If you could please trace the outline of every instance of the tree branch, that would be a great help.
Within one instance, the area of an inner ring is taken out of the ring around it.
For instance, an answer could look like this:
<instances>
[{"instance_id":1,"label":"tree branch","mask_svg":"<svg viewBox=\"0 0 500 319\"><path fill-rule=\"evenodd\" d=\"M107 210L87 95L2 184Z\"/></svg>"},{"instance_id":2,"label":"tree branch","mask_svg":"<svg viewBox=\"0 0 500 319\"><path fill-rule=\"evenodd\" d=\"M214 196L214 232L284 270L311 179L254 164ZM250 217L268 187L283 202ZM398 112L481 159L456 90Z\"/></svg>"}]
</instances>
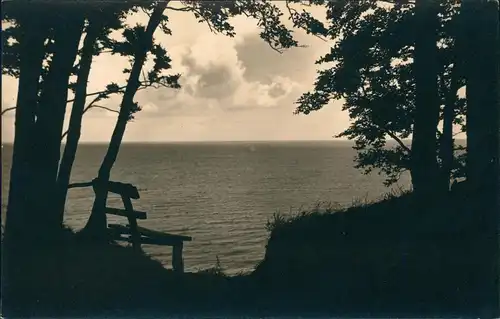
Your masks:
<instances>
[{"instance_id":1,"label":"tree branch","mask_svg":"<svg viewBox=\"0 0 500 319\"><path fill-rule=\"evenodd\" d=\"M408 154L411 154L411 149L406 145L404 143L397 135L390 131L386 129L383 129L383 133L384 132L396 141Z\"/></svg>"},{"instance_id":2,"label":"tree branch","mask_svg":"<svg viewBox=\"0 0 500 319\"><path fill-rule=\"evenodd\" d=\"M10 107L3 110L2 111L0 116L4 116L3 115L8 112L16 109L16 106L12 106L14 107Z\"/></svg>"},{"instance_id":3,"label":"tree branch","mask_svg":"<svg viewBox=\"0 0 500 319\"><path fill-rule=\"evenodd\" d=\"M171 7L167 6L166 9L167 10L169 10L181 12L188 12L192 10L192 9L188 7L178 8Z\"/></svg>"},{"instance_id":4,"label":"tree branch","mask_svg":"<svg viewBox=\"0 0 500 319\"><path fill-rule=\"evenodd\" d=\"M290 18L295 24L294 17L293 19L294 14L298 14L297 10L291 7L290 4L290 0L286 0L285 3L285 4L290 16ZM312 35L325 42L328 40L319 35L311 32ZM312 4L307 4L301 3L301 5L310 7L311 5ZM305 45L304 47L306 47Z\"/></svg>"},{"instance_id":5,"label":"tree branch","mask_svg":"<svg viewBox=\"0 0 500 319\"><path fill-rule=\"evenodd\" d=\"M111 108L99 105L95 105L96 102L100 100L100 97L96 97L90 104L86 107L82 113L82 116L89 110L92 108L98 108L102 109L119 114L119 111ZM137 91L145 89L149 87L157 88L161 87L157 85L159 85L167 87L165 85L157 83L148 83L148 81L144 81L139 85L141 85L137 90ZM68 130L66 130L61 137L62 140L68 134ZM106 91L101 91L103 92L99 92L99 93L103 93ZM120 90L123 88L122 86ZM91 94L94 95L96 94Z\"/></svg>"},{"instance_id":6,"label":"tree branch","mask_svg":"<svg viewBox=\"0 0 500 319\"><path fill-rule=\"evenodd\" d=\"M105 93L107 92L107 90L104 90L100 91L87 94L86 97L89 97ZM120 91L126 88L126 85L120 87L119 86L118 91ZM70 99L72 100L68 100L67 103L70 103L74 101L74 99Z\"/></svg>"},{"instance_id":7,"label":"tree branch","mask_svg":"<svg viewBox=\"0 0 500 319\"><path fill-rule=\"evenodd\" d=\"M77 188L81 188L93 186L93 181L89 181L91 182L86 182L72 183L68 185L68 189Z\"/></svg>"},{"instance_id":8,"label":"tree branch","mask_svg":"<svg viewBox=\"0 0 500 319\"><path fill-rule=\"evenodd\" d=\"M213 33L217 33L213 28L208 18L203 15L200 11L194 8L193 8L190 10L197 14L205 21L208 26L210 31Z\"/></svg>"},{"instance_id":9,"label":"tree branch","mask_svg":"<svg viewBox=\"0 0 500 319\"><path fill-rule=\"evenodd\" d=\"M151 14L144 8L141 8L142 11L150 18L151 18Z\"/></svg>"},{"instance_id":10,"label":"tree branch","mask_svg":"<svg viewBox=\"0 0 500 319\"><path fill-rule=\"evenodd\" d=\"M98 105L95 105L95 104L99 99L99 97L97 97L83 110L82 115L83 116L89 109L94 108L99 108L107 110L111 112L120 113L116 110L114 110L110 108ZM67 136L69 130L66 130L61 137L62 140L65 136Z\"/></svg>"},{"instance_id":11,"label":"tree branch","mask_svg":"<svg viewBox=\"0 0 500 319\"><path fill-rule=\"evenodd\" d=\"M91 108L100 108L111 112L118 113L119 113L119 111L111 108L99 105L94 105L87 107L84 111L84 113Z\"/></svg>"},{"instance_id":12,"label":"tree branch","mask_svg":"<svg viewBox=\"0 0 500 319\"><path fill-rule=\"evenodd\" d=\"M385 133L395 140L408 154L409 155L411 155L411 149L406 145L403 142L396 134L389 130L381 127L379 125L373 124L375 125L379 128L378 129ZM366 97L367 95L366 91L364 87L365 86L361 86L361 90L364 96ZM365 72L364 71L361 75L366 76ZM364 77L362 80L366 80Z\"/></svg>"},{"instance_id":13,"label":"tree branch","mask_svg":"<svg viewBox=\"0 0 500 319\"><path fill-rule=\"evenodd\" d=\"M87 94L86 97L89 97L99 95L107 92L107 90L101 90L103 91L99 91ZM8 112L15 110L16 108L15 106L4 109L1 113L0 116L2 116ZM140 84L144 86L139 89L143 89L149 87L154 87L154 86L150 84L147 80L144 81ZM123 91L126 87L126 85L125 85L118 88L118 91ZM68 103L74 102L74 99L69 99L71 100L67 100L67 104Z\"/></svg>"}]
</instances>

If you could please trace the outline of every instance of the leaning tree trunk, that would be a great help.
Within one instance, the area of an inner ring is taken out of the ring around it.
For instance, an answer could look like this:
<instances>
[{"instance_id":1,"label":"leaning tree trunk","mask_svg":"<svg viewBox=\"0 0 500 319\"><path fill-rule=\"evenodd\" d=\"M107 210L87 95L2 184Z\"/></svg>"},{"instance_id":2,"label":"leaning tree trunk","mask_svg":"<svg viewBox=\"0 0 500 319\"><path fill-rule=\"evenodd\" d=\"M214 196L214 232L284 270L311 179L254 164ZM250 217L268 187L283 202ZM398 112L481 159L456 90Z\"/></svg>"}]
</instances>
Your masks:
<instances>
[{"instance_id":1,"label":"leaning tree trunk","mask_svg":"<svg viewBox=\"0 0 500 319\"><path fill-rule=\"evenodd\" d=\"M87 84L90 72L94 51L94 45L99 34L99 28L97 23L93 23L90 19L81 53L81 57L78 70L75 94L68 130L66 143L59 167L57 182L57 188L58 192L56 206L59 224L62 226L64 218L64 213L66 200L71 173L81 133L82 120L85 106L87 91Z\"/></svg>"},{"instance_id":2,"label":"leaning tree trunk","mask_svg":"<svg viewBox=\"0 0 500 319\"><path fill-rule=\"evenodd\" d=\"M153 44L153 35L161 20L168 1L164 1L157 4L149 20L147 27L140 40L141 45L137 49L135 56L135 60L131 70L127 85L121 104L118 119L113 132L109 146L98 173L94 188L96 196L92 209L91 215L83 231L86 236L99 241L106 238L106 222L105 209L107 198L107 192L106 185L110 178L111 170L116 160L125 131L128 120L135 105L133 99L140 85L139 77L148 53Z\"/></svg>"},{"instance_id":3,"label":"leaning tree trunk","mask_svg":"<svg viewBox=\"0 0 500 319\"><path fill-rule=\"evenodd\" d=\"M438 94L438 70L439 66L437 42L438 38L438 27L439 23L438 14L439 2L431 0L417 0L415 14L417 22L413 65L416 83L416 107L413 130L412 145L412 157L411 174L414 193L419 199L425 199L434 195L438 191L439 179L439 168L436 156L437 144L436 128L439 122L440 106Z\"/></svg>"},{"instance_id":4,"label":"leaning tree trunk","mask_svg":"<svg viewBox=\"0 0 500 319\"><path fill-rule=\"evenodd\" d=\"M61 148L61 139L67 103L69 78L72 72L83 28L83 15L71 15L61 19L55 27L55 37L54 52L48 73L43 84L36 124L35 146L33 152L33 177L35 181L33 185L34 202L38 226L45 236L56 235L59 227L58 215L55 209L56 197L56 184Z\"/></svg>"}]
</instances>

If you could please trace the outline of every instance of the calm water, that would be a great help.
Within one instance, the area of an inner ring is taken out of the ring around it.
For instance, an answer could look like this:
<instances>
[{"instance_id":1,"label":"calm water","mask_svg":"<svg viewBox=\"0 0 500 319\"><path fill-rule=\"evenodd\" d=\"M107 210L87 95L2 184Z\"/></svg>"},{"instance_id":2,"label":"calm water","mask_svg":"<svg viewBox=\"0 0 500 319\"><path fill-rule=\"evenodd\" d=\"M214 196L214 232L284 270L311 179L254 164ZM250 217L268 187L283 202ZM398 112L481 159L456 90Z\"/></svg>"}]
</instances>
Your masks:
<instances>
[{"instance_id":1,"label":"calm water","mask_svg":"<svg viewBox=\"0 0 500 319\"><path fill-rule=\"evenodd\" d=\"M383 178L376 174L365 176L352 167L355 153L347 142L233 142L223 143L124 144L112 173L112 180L131 183L142 189L141 198L133 203L136 209L148 212L148 219L140 222L142 226L171 233L193 236L193 241L186 244L184 251L185 266L188 271L214 266L217 255L223 267L230 273L251 270L263 256L267 237L265 226L267 220L278 210L284 213L302 206L309 207L320 201L336 202L347 206L355 198L375 199L389 190L382 185ZM72 175L72 182L89 181L95 177L107 145L81 145ZM83 227L89 215L93 199L93 191L88 189L70 189L65 223L77 229ZM2 150L2 208L3 212L7 201L9 172L12 150L7 144ZM145 250L170 267L171 247L145 246ZM119 198L111 197L108 206L122 207ZM109 217L110 221L126 222L125 218ZM406 187L409 183L406 175L401 184Z\"/></svg>"}]
</instances>

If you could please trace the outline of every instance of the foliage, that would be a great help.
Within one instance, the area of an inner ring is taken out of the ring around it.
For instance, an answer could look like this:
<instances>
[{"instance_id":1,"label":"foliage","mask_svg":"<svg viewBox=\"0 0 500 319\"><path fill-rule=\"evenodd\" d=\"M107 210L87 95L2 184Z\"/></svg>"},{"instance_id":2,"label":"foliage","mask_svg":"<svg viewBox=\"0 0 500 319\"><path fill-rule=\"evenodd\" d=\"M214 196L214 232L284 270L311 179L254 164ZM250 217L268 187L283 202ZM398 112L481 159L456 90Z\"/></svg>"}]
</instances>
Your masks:
<instances>
[{"instance_id":1,"label":"foliage","mask_svg":"<svg viewBox=\"0 0 500 319\"><path fill-rule=\"evenodd\" d=\"M329 6L329 19L328 36L332 39L339 39L330 52L319 59L316 64L328 66L319 71L313 91L303 94L297 102L296 113L308 114L325 106L332 100L344 99L343 110L348 111L352 125L337 136L354 140L357 152L356 167L362 169L367 174L376 169L387 176L385 185L396 183L402 173L410 168L411 148L405 140L411 136L415 104L415 80L412 61L415 24L413 6L407 5L377 6L375 2L369 0ZM442 68L439 75L441 84L439 92L443 108L450 92L452 74L455 64L455 56L456 20L458 9L456 1L450 0L441 4L440 51ZM456 106L455 124L462 125L465 112L465 100L460 98ZM395 146L388 142L388 137L396 141ZM438 138L442 133L437 129Z\"/></svg>"},{"instance_id":2,"label":"foliage","mask_svg":"<svg viewBox=\"0 0 500 319\"><path fill-rule=\"evenodd\" d=\"M280 21L284 13L271 1L255 1L251 0L214 2L210 1L179 1L180 6L168 7L161 19L160 26L163 32L170 35L172 31L168 25L168 11L180 11L193 14L199 23L204 23L213 32L232 37L236 34L230 21L231 17L242 15L257 21L258 26L261 30L260 37L275 50L279 52L298 45L291 31ZM126 4L110 3L102 3L98 6L90 5L74 5L66 6L62 12L78 12L87 18L87 29L91 23L100 28L94 49L94 56L104 53L110 53L128 57L131 65L139 47L140 49L145 27L139 24L130 28L125 28L124 22L126 17L132 13L140 11L150 15L156 1L143 1ZM4 29L2 59L2 74L19 78L19 42L22 36L21 26L26 10L21 6L9 4L2 20L8 23L8 27ZM155 43L147 56L155 61L152 69L142 75L140 82L139 90L151 87L180 88L178 81L181 74L167 75L161 72L169 69L171 60L168 55L166 50L160 43ZM300 13L288 5L288 10L295 27L307 29L308 33L317 34L322 34L326 31L320 22L304 10ZM108 86L105 90L88 95L97 95L87 108L92 107L107 108L94 104L102 100L109 98L111 94L124 92L125 86L115 90L110 90ZM42 74L41 83L50 66L51 55L54 42L49 33L46 43L46 60ZM109 37L112 31L122 29L123 41L114 40ZM322 5L325 1L307 1L289 0L288 3L310 4ZM78 73L80 50L75 63L73 75ZM57 24L46 23L50 30L56 28ZM69 83L69 88L74 92L76 83ZM128 74L131 68L124 68L123 73ZM134 110L139 111L141 106L136 106ZM129 118L134 118L132 113Z\"/></svg>"}]
</instances>

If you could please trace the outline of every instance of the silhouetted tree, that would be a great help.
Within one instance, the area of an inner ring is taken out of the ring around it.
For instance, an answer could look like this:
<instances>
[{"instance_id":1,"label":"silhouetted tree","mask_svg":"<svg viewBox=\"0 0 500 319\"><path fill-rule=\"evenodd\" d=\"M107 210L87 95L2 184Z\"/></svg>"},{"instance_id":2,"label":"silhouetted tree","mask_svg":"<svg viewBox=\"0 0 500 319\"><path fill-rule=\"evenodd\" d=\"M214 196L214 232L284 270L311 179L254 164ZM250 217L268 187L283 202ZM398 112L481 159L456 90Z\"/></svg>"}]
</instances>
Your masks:
<instances>
[{"instance_id":1,"label":"silhouetted tree","mask_svg":"<svg viewBox=\"0 0 500 319\"><path fill-rule=\"evenodd\" d=\"M406 140L413 132L416 108L416 74L413 60L415 35L417 24L414 6L409 4L397 6L381 6L371 1L351 2L332 11L332 15L329 19L329 36L333 39L339 37L338 41L328 54L318 60L318 64L334 64L326 69L319 71L314 91L304 94L298 101L297 113L307 114L326 105L333 99L344 99L343 110L348 111L352 121L350 127L337 136L356 140L354 148L358 151L356 167L363 168L365 173L370 173L374 169L380 169L387 177L385 184L389 185L397 181L402 173L407 170L412 170L412 151ZM464 85L457 66L457 51L456 47L458 7L456 1L445 1L439 8L439 24L436 28L439 42L437 62L439 85L438 117L443 121L443 129L434 124L432 141L434 161L439 161L444 187L448 187L451 174L456 177L462 174L460 158L454 158L454 151L460 147L454 145L453 132L453 124L460 125L464 128L465 100L457 98L457 90ZM387 143L390 137L397 143L395 147Z\"/></svg>"},{"instance_id":2,"label":"silhouetted tree","mask_svg":"<svg viewBox=\"0 0 500 319\"><path fill-rule=\"evenodd\" d=\"M102 19L109 10L109 6L96 7L92 5L72 4L61 6L55 10L54 4L46 4L36 3L35 8L39 7L52 12L44 19L43 28L38 27L33 31L39 33L41 45L39 58L27 70L22 67L26 58L23 54L33 55L33 41L26 49L26 29L32 24L37 25L37 19L25 18L31 9L26 3L20 1L15 3L9 2L4 6L6 10L2 20L10 23L3 37L4 49L2 53L6 63L2 66L2 73L20 78L19 91L24 96L30 96L25 91L28 85L22 83L21 78L32 72L30 88L32 96L30 118L31 126L29 130L19 124L24 122L16 120L16 128L13 157L11 185L12 190L6 217L17 227L27 230L27 234L38 232L43 238L55 233L52 231L61 227L61 219L56 212L59 194L57 188L62 132L68 95L69 76L74 75L76 67L74 65L85 22L91 16ZM17 178L18 156L24 152L27 159L22 171L27 177L21 181ZM16 117L28 118L23 113L23 106L18 103ZM67 162L62 162L61 177L68 173ZM22 194L17 196L17 181L21 184ZM112 12L119 11L120 6L114 5ZM27 206L21 207L17 202L25 202ZM35 226L29 231L27 224ZM72 142L70 138L69 149L71 150ZM20 217L26 214L30 216L25 218ZM109 15L105 20L110 23ZM81 60L84 66L87 61ZM75 122L75 115L73 118L73 127ZM80 101L83 94L79 94ZM21 152L21 147L26 149Z\"/></svg>"},{"instance_id":3,"label":"silhouetted tree","mask_svg":"<svg viewBox=\"0 0 500 319\"><path fill-rule=\"evenodd\" d=\"M49 235L45 232L52 226L43 220L42 213L37 206L40 202L36 192L44 190L36 189L33 179L38 176L33 168L33 159L38 111L40 79L44 74L43 62L48 50L46 44L53 36L51 29L55 23L59 22L56 15L46 4L19 2L2 2L2 18L3 22L11 23L15 21L17 27L4 32L2 41L4 45L14 36L19 42L11 44L14 50L2 53L3 59L2 72L19 77L19 85L16 106L17 111L15 117L15 134L9 194L2 251L2 293L3 301L22 274L16 273L16 267L23 263L22 257L30 253L30 245L35 244L37 240ZM53 84L58 81L53 77Z\"/></svg>"},{"instance_id":4,"label":"silhouetted tree","mask_svg":"<svg viewBox=\"0 0 500 319\"><path fill-rule=\"evenodd\" d=\"M19 86L16 104L17 111L15 117L15 137L13 149L13 157L11 170L10 189L6 216L5 243L8 247L14 238L20 239L24 237L35 235L39 230L43 233L42 226L37 224L37 218L40 212L34 204L37 203L33 193L37 191L32 182L35 174L32 168L33 162L33 149L38 109L40 78L43 74L44 69L42 64L46 55L46 40L52 36L51 31L55 18L54 13L49 12L48 8L38 3L28 6L25 1L3 3L3 21L9 23L15 22L18 27L7 29L3 36L4 49L10 38L15 37L18 41L12 44L13 50L2 53L4 60L2 67L2 73L19 77Z\"/></svg>"},{"instance_id":5,"label":"silhouetted tree","mask_svg":"<svg viewBox=\"0 0 500 319\"><path fill-rule=\"evenodd\" d=\"M31 220L42 236L48 236L52 231L42 230L44 225L55 229L62 226L63 215L71 169L75 156L79 139L82 116L90 107L98 107L95 103L115 93L123 93L125 88L112 83L104 91L87 94L86 90L88 77L93 56L100 54L103 49L110 49L114 44L108 37L111 31L122 27L123 16L131 10L137 11L137 4L121 4L113 3L96 5L68 4L60 7L61 11L50 23L46 23L45 45L40 49L41 58L30 67L37 70L39 75L31 78L33 82L33 94L37 96L32 107L33 125L28 139L22 140L22 134L16 133L16 137L21 143L15 142L13 164L12 195L16 194L16 177L19 145L26 146L26 156L29 160L21 171L27 176L22 182L22 195L9 200L8 216L15 216L11 220L24 214L30 215L26 220ZM24 44L22 19L26 11L27 5L9 5L2 20L10 23L3 38L4 48L3 55L5 62L2 69L2 73L17 77L21 75L21 54ZM68 131L62 135L62 130L67 102L74 102ZM28 198L29 209L19 208L20 212L14 213L17 201ZM61 143L61 136L68 136L64 154L59 165ZM149 79L140 82L140 89L153 86L156 79ZM77 53L76 49L84 30L85 33L84 47ZM87 95L96 95L95 99L85 108ZM73 100L67 100L68 87L76 94ZM70 75L78 75L77 83L69 83ZM26 229L25 223L20 221L19 228ZM66 32L72 28L76 28L74 34ZM71 15L77 15L78 19L73 19ZM47 6L54 9L54 4ZM23 127L22 132L28 132ZM84 20L86 25L83 31ZM79 61L74 65L79 56Z\"/></svg>"},{"instance_id":6,"label":"silhouetted tree","mask_svg":"<svg viewBox=\"0 0 500 319\"><path fill-rule=\"evenodd\" d=\"M56 185L60 156L62 134L68 96L68 83L72 74L80 40L83 30L85 18L84 14L79 6L67 6L64 10L64 15L57 19L60 26L54 26L52 30L54 35L51 44L53 52L48 62L49 66L41 84L33 143L31 172L32 176L33 198L39 228L43 224L47 224L47 229L43 230L48 234L53 233L56 229L48 230L52 227L58 227L58 221L54 206L57 197Z\"/></svg>"},{"instance_id":7,"label":"silhouetted tree","mask_svg":"<svg viewBox=\"0 0 500 319\"><path fill-rule=\"evenodd\" d=\"M486 266L487 271L481 274L484 280L483 288L485 301L492 305L497 305L489 316L494 317L498 316L499 289L498 256L499 245L498 238L498 208L500 204L498 194L500 173L499 168L500 96L499 98L500 84L500 26L498 1L463 1L462 7L464 40L466 65L465 74L467 83L466 92L468 105L467 116L467 187L470 195L474 200L473 210L477 228L481 231L483 241L478 244L484 257L479 263Z\"/></svg>"},{"instance_id":8,"label":"silhouetted tree","mask_svg":"<svg viewBox=\"0 0 500 319\"><path fill-rule=\"evenodd\" d=\"M92 210L92 213L86 226L85 231L98 238L105 235L106 227L106 222L104 209L106 204L107 196L107 189L106 185L110 177L111 170L116 160L125 131L127 123L133 114L141 109L134 100L135 94L139 88L140 84L139 78L148 52L160 52L156 56L155 65L149 75L149 79L157 81L160 77L161 70L170 69L170 60L166 55L166 51L159 45L154 43L153 34L164 18L163 13L167 5L167 1L161 1L154 5L147 27L139 26L124 31L125 42L120 45L115 44L115 50L124 55L128 54L134 56L134 62L131 70L125 70L130 74L121 104L117 122L111 138L107 152L98 173L96 189L96 196ZM175 75L164 78L164 81L170 86L174 88L180 87L177 82L179 75Z\"/></svg>"},{"instance_id":9,"label":"silhouetted tree","mask_svg":"<svg viewBox=\"0 0 500 319\"><path fill-rule=\"evenodd\" d=\"M67 137L63 155L59 167L57 178L57 189L58 195L55 202L55 209L58 213L58 221L61 226L63 222L65 206L72 168L76 154L81 132L82 119L85 111L85 105L87 97L87 85L93 57L113 45L108 37L112 30L115 30L123 27L123 20L130 7L124 7L100 5L101 6L90 7L87 17L88 22L86 26L83 46L80 51L80 59L76 69L77 80L72 87L75 94L67 133ZM98 93L96 97L91 103L95 103L107 97L111 94L120 92L120 88L115 85L110 85L102 92Z\"/></svg>"},{"instance_id":10,"label":"silhouetted tree","mask_svg":"<svg viewBox=\"0 0 500 319\"><path fill-rule=\"evenodd\" d=\"M413 127L411 169L413 189L415 194L422 199L438 194L442 190L449 190L440 186L439 169L436 157L437 142L436 135L436 128L439 121L438 80L437 74L438 70L438 50L437 46L438 34L438 13L439 3L432 0L416 0L415 17L416 22L415 35L414 61L415 89L416 106Z\"/></svg>"},{"instance_id":11,"label":"silhouetted tree","mask_svg":"<svg viewBox=\"0 0 500 319\"><path fill-rule=\"evenodd\" d=\"M235 1L219 2L197 1L181 1L182 7L168 7L169 1L165 1L154 5L147 27L138 26L131 30L124 30L126 41L120 45L116 45L115 51L121 54L133 55L134 61L132 69L125 72L130 74L127 86L121 103L119 116L106 154L99 170L98 176L95 182L98 183L96 197L89 220L82 233L98 240L105 238L106 225L105 208L107 197L107 192L104 186L109 181L111 170L116 160L126 127L131 115L140 109L139 105L132 100L139 86L139 77L148 52L150 51L157 56L155 68L148 75L148 80L156 82L161 81L159 75L162 70L170 68L170 59L158 58L167 52L160 45L154 44L153 33L160 23L167 20L164 11L173 10L193 13L200 22L207 24L211 31L229 36L235 36L234 28L229 22L229 18L238 15L243 14L258 21L258 25L262 28L261 38L277 51L298 45L291 33L282 23L279 18L282 14L278 7L270 1ZM320 27L320 23L311 16L304 12L300 14L289 8L291 16L296 26L308 28L312 25ZM164 78L165 86L175 88L179 87L177 75ZM165 32L170 33L170 29L164 29ZM317 27L312 33L319 32Z\"/></svg>"},{"instance_id":12,"label":"silhouetted tree","mask_svg":"<svg viewBox=\"0 0 500 319\"><path fill-rule=\"evenodd\" d=\"M464 1L462 6L464 41L464 58L466 62L465 75L467 83L466 95L469 106L467 112L467 180L472 190L485 185L493 185L492 175L494 167L494 158L497 158L498 130L498 111L495 106L498 98L497 92L498 80L498 2L492 1Z\"/></svg>"}]
</instances>

